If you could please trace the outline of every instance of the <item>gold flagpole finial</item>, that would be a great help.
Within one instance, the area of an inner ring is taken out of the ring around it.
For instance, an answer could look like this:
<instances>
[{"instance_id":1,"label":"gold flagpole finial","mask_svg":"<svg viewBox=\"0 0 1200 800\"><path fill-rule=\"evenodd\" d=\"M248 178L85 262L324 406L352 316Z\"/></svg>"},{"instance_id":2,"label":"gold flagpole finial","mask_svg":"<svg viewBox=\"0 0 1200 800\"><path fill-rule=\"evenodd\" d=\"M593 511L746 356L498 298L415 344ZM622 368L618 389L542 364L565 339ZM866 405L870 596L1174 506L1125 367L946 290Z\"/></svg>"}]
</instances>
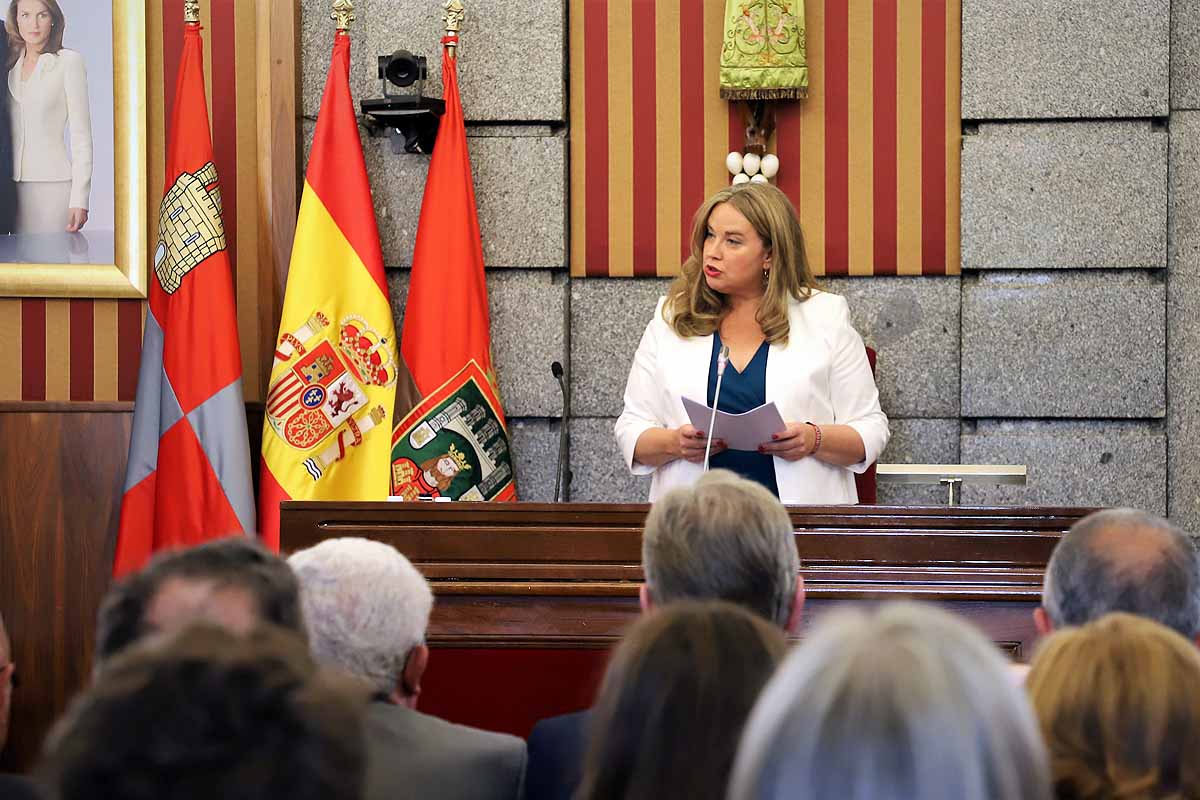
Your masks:
<instances>
[{"instance_id":1,"label":"gold flagpole finial","mask_svg":"<svg viewBox=\"0 0 1200 800\"><path fill-rule=\"evenodd\" d=\"M338 31L345 31L349 30L350 25L356 18L352 0L334 0L331 13L330 18L334 20Z\"/></svg>"},{"instance_id":2,"label":"gold flagpole finial","mask_svg":"<svg viewBox=\"0 0 1200 800\"><path fill-rule=\"evenodd\" d=\"M185 23L200 23L200 5L199 0L185 0L184 7L184 19Z\"/></svg>"},{"instance_id":3,"label":"gold flagpole finial","mask_svg":"<svg viewBox=\"0 0 1200 800\"><path fill-rule=\"evenodd\" d=\"M457 38L459 32L465 15L465 9L461 0L447 0L443 6L446 12L444 20L446 35ZM456 44L452 43L446 45L448 51L451 58L454 58L456 54Z\"/></svg>"}]
</instances>

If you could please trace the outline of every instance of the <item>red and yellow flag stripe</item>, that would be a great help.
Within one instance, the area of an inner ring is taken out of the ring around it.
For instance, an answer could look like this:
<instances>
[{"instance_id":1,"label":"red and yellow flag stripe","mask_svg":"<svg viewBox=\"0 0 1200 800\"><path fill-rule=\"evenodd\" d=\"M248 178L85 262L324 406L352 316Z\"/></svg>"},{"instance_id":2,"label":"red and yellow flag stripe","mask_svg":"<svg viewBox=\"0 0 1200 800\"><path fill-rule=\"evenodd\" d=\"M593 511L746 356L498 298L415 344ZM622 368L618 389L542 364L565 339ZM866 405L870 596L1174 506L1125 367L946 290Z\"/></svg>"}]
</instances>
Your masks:
<instances>
[{"instance_id":1,"label":"red and yellow flag stripe","mask_svg":"<svg viewBox=\"0 0 1200 800\"><path fill-rule=\"evenodd\" d=\"M798 207L817 275L956 274L959 270L960 32L961 0L928 0L905 5L896 0L806 0L810 84L808 101L780 104L771 148L783 163L777 182ZM742 146L740 109L719 99L717 81L724 3L695 0L570 0L571 270L575 276L663 276L675 274L687 253L692 214L707 196L729 182L723 155Z\"/></svg>"}]
</instances>

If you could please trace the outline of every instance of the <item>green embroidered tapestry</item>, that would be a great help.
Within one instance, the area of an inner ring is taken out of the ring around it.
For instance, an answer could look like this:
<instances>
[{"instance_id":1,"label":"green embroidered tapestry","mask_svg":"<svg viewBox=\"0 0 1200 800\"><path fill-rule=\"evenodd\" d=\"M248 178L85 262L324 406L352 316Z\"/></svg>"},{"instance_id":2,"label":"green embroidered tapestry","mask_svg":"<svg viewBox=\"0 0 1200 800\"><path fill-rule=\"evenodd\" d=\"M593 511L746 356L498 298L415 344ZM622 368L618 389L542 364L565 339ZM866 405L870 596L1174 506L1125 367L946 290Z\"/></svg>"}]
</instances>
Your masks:
<instances>
[{"instance_id":1,"label":"green embroidered tapestry","mask_svg":"<svg viewBox=\"0 0 1200 800\"><path fill-rule=\"evenodd\" d=\"M720 62L720 97L730 100L760 100L801 99L807 97L808 77L804 14L804 0L726 0L723 44Z\"/></svg>"}]
</instances>

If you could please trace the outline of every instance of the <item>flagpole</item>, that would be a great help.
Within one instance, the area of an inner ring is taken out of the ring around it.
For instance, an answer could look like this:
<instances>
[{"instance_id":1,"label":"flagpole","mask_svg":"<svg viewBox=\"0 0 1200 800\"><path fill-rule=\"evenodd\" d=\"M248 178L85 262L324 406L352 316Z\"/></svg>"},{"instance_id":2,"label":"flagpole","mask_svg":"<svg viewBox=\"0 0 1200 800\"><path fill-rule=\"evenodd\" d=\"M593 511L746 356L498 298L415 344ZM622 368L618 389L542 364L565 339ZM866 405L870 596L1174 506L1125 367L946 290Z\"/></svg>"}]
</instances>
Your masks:
<instances>
[{"instance_id":1,"label":"flagpole","mask_svg":"<svg viewBox=\"0 0 1200 800\"><path fill-rule=\"evenodd\" d=\"M449 57L455 60L458 41L458 36L465 13L465 8L461 0L448 0L443 6L446 12L444 19L445 25L445 46Z\"/></svg>"},{"instance_id":2,"label":"flagpole","mask_svg":"<svg viewBox=\"0 0 1200 800\"><path fill-rule=\"evenodd\" d=\"M349 30L350 24L356 20L356 16L352 0L334 0L330 16L335 22L337 31L341 32L345 32Z\"/></svg>"}]
</instances>

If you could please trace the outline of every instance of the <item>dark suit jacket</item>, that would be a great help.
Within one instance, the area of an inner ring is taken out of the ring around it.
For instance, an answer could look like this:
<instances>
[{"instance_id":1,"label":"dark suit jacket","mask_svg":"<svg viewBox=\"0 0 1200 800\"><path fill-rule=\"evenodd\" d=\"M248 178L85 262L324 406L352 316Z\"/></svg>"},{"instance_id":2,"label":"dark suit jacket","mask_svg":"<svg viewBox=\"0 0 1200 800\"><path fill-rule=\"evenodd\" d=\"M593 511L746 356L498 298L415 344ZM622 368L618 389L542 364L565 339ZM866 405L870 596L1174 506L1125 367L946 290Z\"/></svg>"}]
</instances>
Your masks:
<instances>
[{"instance_id":1,"label":"dark suit jacket","mask_svg":"<svg viewBox=\"0 0 1200 800\"><path fill-rule=\"evenodd\" d=\"M535 725L528 739L528 766L526 778L526 800L569 800L580 785L587 745L587 729L592 711L585 710L542 720Z\"/></svg>"},{"instance_id":2,"label":"dark suit jacket","mask_svg":"<svg viewBox=\"0 0 1200 800\"><path fill-rule=\"evenodd\" d=\"M34 783L20 776L0 774L0 800L38 800L41 796Z\"/></svg>"},{"instance_id":3,"label":"dark suit jacket","mask_svg":"<svg viewBox=\"0 0 1200 800\"><path fill-rule=\"evenodd\" d=\"M365 729L368 760L365 800L394 800L398 798L437 798L441 800L521 800L526 764L526 745L520 738L454 724L412 709L375 701L368 709Z\"/></svg>"}]
</instances>

